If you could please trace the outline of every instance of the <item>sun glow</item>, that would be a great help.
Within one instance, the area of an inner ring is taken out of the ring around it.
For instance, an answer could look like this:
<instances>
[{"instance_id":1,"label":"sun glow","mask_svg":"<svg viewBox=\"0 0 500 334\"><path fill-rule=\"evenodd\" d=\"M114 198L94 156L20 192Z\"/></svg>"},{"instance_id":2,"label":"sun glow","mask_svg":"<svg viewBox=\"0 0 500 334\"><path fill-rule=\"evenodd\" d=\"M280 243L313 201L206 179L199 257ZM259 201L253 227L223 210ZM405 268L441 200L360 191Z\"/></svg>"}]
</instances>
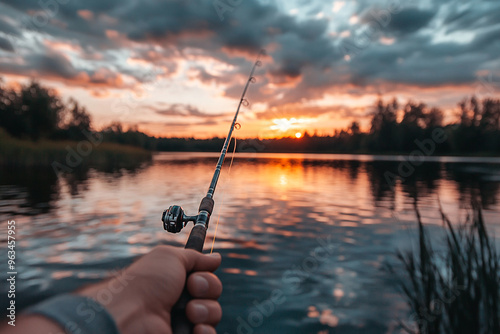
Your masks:
<instances>
[{"instance_id":1,"label":"sun glow","mask_svg":"<svg viewBox=\"0 0 500 334\"><path fill-rule=\"evenodd\" d=\"M300 126L307 123L311 123L314 121L310 119L300 119L292 118L288 119L286 118L282 118L280 119L274 119L273 121L274 125L273 125L269 128L273 130L278 130L282 132L285 132L291 129L297 128L302 127Z\"/></svg>"},{"instance_id":2,"label":"sun glow","mask_svg":"<svg viewBox=\"0 0 500 334\"><path fill-rule=\"evenodd\" d=\"M295 134L296 139L297 137L299 140L302 136L302 133L298 132Z\"/></svg>"}]
</instances>

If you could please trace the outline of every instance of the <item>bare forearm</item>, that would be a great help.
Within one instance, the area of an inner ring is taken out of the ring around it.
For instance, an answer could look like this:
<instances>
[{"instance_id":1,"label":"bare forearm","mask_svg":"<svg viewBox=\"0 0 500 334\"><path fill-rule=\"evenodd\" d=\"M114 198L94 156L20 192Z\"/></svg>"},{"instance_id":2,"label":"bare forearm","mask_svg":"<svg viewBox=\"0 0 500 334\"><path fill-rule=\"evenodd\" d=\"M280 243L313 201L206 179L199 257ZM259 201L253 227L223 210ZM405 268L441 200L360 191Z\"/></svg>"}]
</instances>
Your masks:
<instances>
[{"instance_id":1,"label":"bare forearm","mask_svg":"<svg viewBox=\"0 0 500 334\"><path fill-rule=\"evenodd\" d=\"M66 333L64 329L54 322L42 316L36 315L22 315L16 322L16 326L4 325L0 330L0 334L24 334L28 333L49 334L64 334Z\"/></svg>"}]
</instances>

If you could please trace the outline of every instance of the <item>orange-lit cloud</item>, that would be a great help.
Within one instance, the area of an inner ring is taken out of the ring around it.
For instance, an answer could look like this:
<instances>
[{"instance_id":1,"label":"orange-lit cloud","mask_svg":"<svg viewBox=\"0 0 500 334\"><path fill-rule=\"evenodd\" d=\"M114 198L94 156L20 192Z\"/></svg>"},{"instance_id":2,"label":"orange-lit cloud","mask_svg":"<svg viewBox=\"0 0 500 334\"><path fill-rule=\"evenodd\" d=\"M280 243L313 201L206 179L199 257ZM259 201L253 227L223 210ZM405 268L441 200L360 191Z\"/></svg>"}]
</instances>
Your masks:
<instances>
[{"instance_id":1,"label":"orange-lit cloud","mask_svg":"<svg viewBox=\"0 0 500 334\"><path fill-rule=\"evenodd\" d=\"M78 13L79 16L88 21L92 20L94 16L93 12L92 12L88 10L79 10Z\"/></svg>"},{"instance_id":2,"label":"orange-lit cloud","mask_svg":"<svg viewBox=\"0 0 500 334\"><path fill-rule=\"evenodd\" d=\"M119 95L128 93L142 97L144 101L135 101L132 109L142 108L143 114L132 117L133 121L157 123L148 126L151 132L187 134L194 129L204 135L226 132L225 117L237 104L254 59L261 48L268 49L262 65L255 74L257 82L250 87L248 98L253 108L242 115L245 125L239 134L273 136L273 120L312 120L293 132L315 129L333 129L347 126L350 121L358 118L366 129L371 105L380 96L387 97L397 96L403 102L409 99L422 100L433 106L443 107L447 118L454 117L456 103L466 95L498 95L500 89L498 68L498 16L500 5L493 1L478 7L470 0L463 1L464 10L443 5L436 0L431 1L433 8L416 3L391 14L391 21L381 25L373 16L373 11L383 4L382 0L326 3L318 0L306 2L291 1L287 9L256 1L244 2L221 21L210 2L174 1L139 2L125 0L105 4L91 2L68 5L47 19L43 25L38 24L28 14L40 17L46 14L36 2L22 1L10 6L0 4L0 74L22 80L37 79L56 85L66 97L76 93L83 104L92 106L98 123L112 120L116 115L106 112ZM175 105L186 107L177 115L160 114L156 111L179 112L168 108ZM157 106L165 102L164 108L153 110L147 106ZM355 45L354 51L343 48L346 44ZM209 114L218 115L211 120ZM192 114L197 109L201 115Z\"/></svg>"}]
</instances>

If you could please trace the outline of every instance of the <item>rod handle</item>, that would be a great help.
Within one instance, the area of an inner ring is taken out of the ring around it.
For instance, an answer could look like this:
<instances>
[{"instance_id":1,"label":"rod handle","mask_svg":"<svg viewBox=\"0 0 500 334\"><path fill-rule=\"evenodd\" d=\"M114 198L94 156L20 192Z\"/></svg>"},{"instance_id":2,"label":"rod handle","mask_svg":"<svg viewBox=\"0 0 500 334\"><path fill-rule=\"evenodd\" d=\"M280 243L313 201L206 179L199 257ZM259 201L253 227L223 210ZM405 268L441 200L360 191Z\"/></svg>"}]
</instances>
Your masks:
<instances>
[{"instance_id":1,"label":"rod handle","mask_svg":"<svg viewBox=\"0 0 500 334\"><path fill-rule=\"evenodd\" d=\"M202 252L206 235L207 230L206 227L200 224L201 225L195 225L191 231L191 232L185 247L187 249L191 249L200 252Z\"/></svg>"},{"instance_id":2,"label":"rod handle","mask_svg":"<svg viewBox=\"0 0 500 334\"><path fill-rule=\"evenodd\" d=\"M171 317L172 329L174 334L192 334L194 325L187 319L186 313L186 307L188 302L192 299L190 295L187 290L187 286L185 288L176 304L174 306L171 313ZM188 241L185 247L187 249L192 249L197 251L202 252L206 234L206 228L201 225L195 225L191 231Z\"/></svg>"}]
</instances>

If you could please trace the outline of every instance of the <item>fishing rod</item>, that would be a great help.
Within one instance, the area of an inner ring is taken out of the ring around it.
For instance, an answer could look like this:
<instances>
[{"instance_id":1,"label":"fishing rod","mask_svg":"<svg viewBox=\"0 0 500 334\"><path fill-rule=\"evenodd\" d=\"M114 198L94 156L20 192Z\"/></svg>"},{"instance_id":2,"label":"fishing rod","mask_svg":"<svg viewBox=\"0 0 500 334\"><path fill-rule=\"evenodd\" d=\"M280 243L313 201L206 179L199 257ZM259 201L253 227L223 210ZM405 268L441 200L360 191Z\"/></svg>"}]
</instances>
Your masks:
<instances>
[{"instance_id":1,"label":"fishing rod","mask_svg":"<svg viewBox=\"0 0 500 334\"><path fill-rule=\"evenodd\" d=\"M202 252L211 214L212 214L214 206L214 202L213 198L219 178L221 170L232 136L234 130L237 124L237 119L242 106L248 106L249 102L245 99L250 83L256 83L254 75L256 68L262 65L261 58L266 52L262 49L257 59L253 66L247 82L244 89L233 120L228 134L225 141L214 173L208 190L206 195L201 201L197 216L190 216L186 215L182 207L177 205L172 206L163 212L162 219L164 229L171 233L179 233L190 222L194 222L194 226L191 231L187 242L185 248ZM178 334L188 334L192 333L193 326L187 318L185 312L187 304L191 298L186 288L172 311L172 325L173 333Z\"/></svg>"}]
</instances>

